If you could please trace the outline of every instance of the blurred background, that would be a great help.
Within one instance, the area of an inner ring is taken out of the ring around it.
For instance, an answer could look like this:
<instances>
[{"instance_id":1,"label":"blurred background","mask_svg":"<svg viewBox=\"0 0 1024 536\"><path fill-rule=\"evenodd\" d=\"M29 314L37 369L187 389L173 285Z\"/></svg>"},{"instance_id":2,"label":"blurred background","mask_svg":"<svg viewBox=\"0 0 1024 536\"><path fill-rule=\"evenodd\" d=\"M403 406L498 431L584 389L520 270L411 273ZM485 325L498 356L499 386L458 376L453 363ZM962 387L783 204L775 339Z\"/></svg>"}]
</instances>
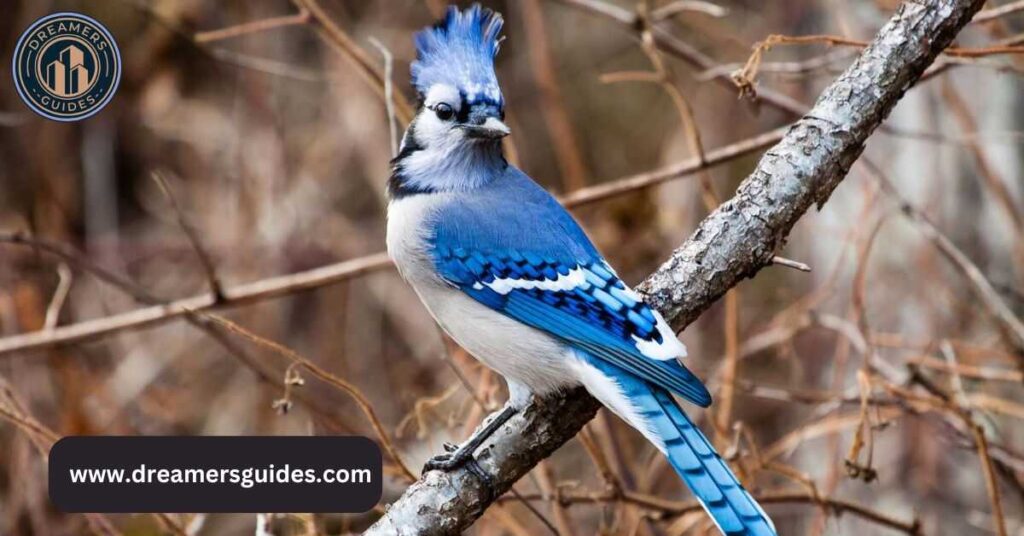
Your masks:
<instances>
[{"instance_id":1,"label":"blurred background","mask_svg":"<svg viewBox=\"0 0 1024 536\"><path fill-rule=\"evenodd\" d=\"M506 398L504 383L443 337L411 290L377 254L384 250L386 183L393 149L386 88L400 133L416 98L407 84L413 33L442 14L445 3L435 0L348 1L4 0L0 7L0 332L0 495L0 534L254 534L349 534L365 529L381 511L357 515L71 515L58 513L47 500L45 452L55 437L73 434L363 434L382 440L351 395L265 344L276 340L357 389L370 404L396 455L414 472L447 441L459 441ZM910 90L864 152L877 169L856 165L825 206L800 220L781 255L812 267L809 273L778 265L763 269L680 334L691 351L688 363L718 396L710 412L689 407L756 494L792 499L765 504L782 534L991 534L1024 534L1024 392L1020 356L970 278L880 184L884 178L970 261L1016 318L1024 314L1023 60L1020 55L942 56L926 79ZM791 123L856 56L857 47L778 44L764 53L756 77L757 100L742 96L731 79L768 35L834 35L869 41L899 4L889 0L832 0L673 2L527 0L487 3L507 20L497 66L512 130L508 157L553 193L588 197L596 186L693 161L695 132L709 154ZM524 501L506 496L473 526L471 534L715 534L704 515L685 508L691 497L661 457L636 433L604 411L583 432L515 486ZM83 122L61 125L30 113L13 88L9 60L20 33L39 17L64 9L86 13L108 26L120 45L124 67L119 93L101 113ZM581 204L573 212L627 282L636 285L688 237L713 203L701 181L726 200L757 162L758 148L694 174L661 173L671 180ZM101 322L151 305L210 293L211 271L229 302L217 312L241 328L203 317L173 319L117 331ZM1002 0L960 35L959 46L1018 45L1024 28L1021 2ZM654 71L653 59L693 109L695 128L687 128L666 88L634 74ZM290 273L281 291L236 303L233 288ZM401 465L387 454L383 507L409 486ZM67 326L87 323L92 337L55 346L45 341ZM11 336L41 333L43 343L5 348ZM304 271L360 258L328 278ZM652 26L660 47L644 50L638 36ZM980 457L976 429L987 441Z\"/></svg>"}]
</instances>

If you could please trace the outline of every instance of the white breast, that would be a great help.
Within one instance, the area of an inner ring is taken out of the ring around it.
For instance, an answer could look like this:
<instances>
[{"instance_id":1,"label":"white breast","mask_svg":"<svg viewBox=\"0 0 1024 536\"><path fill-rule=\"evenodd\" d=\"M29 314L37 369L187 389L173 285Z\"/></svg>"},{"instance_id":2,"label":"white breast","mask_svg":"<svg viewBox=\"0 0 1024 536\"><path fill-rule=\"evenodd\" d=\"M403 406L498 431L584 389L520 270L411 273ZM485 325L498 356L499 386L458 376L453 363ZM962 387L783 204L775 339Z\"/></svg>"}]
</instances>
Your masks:
<instances>
[{"instance_id":1,"label":"white breast","mask_svg":"<svg viewBox=\"0 0 1024 536\"><path fill-rule=\"evenodd\" d=\"M438 324L465 350L510 381L525 387L534 393L543 394L577 382L577 376L569 367L569 351L565 345L547 334L505 316L477 302L438 277L426 246L432 217L445 203L454 202L448 194L423 194L407 196L391 202L388 211L387 243L388 251L405 280L411 284Z\"/></svg>"},{"instance_id":2,"label":"white breast","mask_svg":"<svg viewBox=\"0 0 1024 536\"><path fill-rule=\"evenodd\" d=\"M452 202L451 194L443 193L410 195L392 201L388 207L386 240L388 252L403 277L415 287L431 280L436 284L444 284L436 277L427 248L427 240L430 234L431 221L437 211L447 203Z\"/></svg>"}]
</instances>

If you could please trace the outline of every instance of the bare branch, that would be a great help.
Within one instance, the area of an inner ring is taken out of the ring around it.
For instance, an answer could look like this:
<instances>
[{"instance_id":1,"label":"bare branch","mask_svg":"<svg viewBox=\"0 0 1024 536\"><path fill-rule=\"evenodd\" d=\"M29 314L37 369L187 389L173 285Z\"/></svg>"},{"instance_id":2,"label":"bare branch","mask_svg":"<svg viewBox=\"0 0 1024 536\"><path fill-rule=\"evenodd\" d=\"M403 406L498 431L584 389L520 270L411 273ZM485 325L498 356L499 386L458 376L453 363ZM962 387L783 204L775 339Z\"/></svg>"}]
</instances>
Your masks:
<instances>
[{"instance_id":1,"label":"bare branch","mask_svg":"<svg viewBox=\"0 0 1024 536\"><path fill-rule=\"evenodd\" d=\"M574 191L586 186L586 179L589 174L575 134L571 119L565 106L565 101L557 79L557 69L549 41L547 23L539 0L530 0L518 3L524 22L523 27L526 32L526 40L531 70L539 90L541 115L546 125L561 176L564 191Z\"/></svg>"},{"instance_id":2,"label":"bare branch","mask_svg":"<svg viewBox=\"0 0 1024 536\"><path fill-rule=\"evenodd\" d=\"M921 534L921 528L918 520L903 521L854 502L823 496L816 496L810 493L786 492L773 492L759 495L758 500L764 504L805 504L821 506L838 515L848 513L879 525L913 535ZM564 493L557 499L566 504L598 504L607 502L624 501L664 516L680 516L702 510L702 506L695 501L670 501L635 492L626 492L621 495L610 493L584 493L579 492L570 494ZM549 499L541 494L523 495L526 500L536 501Z\"/></svg>"},{"instance_id":3,"label":"bare branch","mask_svg":"<svg viewBox=\"0 0 1024 536\"><path fill-rule=\"evenodd\" d=\"M392 158L397 157L399 145L398 123L395 110L395 106L393 82L393 56L389 49L378 39L371 37L369 40L372 45L380 51L384 59L385 70L384 71L384 93L383 97L385 104L389 130L389 139Z\"/></svg>"},{"instance_id":4,"label":"bare branch","mask_svg":"<svg viewBox=\"0 0 1024 536\"><path fill-rule=\"evenodd\" d=\"M704 156L703 163L699 157L694 157L682 162L659 169L576 191L564 196L559 199L567 207L577 207L635 190L660 184L716 166L765 148L782 140L787 128L781 128L707 152Z\"/></svg>"},{"instance_id":5,"label":"bare branch","mask_svg":"<svg viewBox=\"0 0 1024 536\"><path fill-rule=\"evenodd\" d=\"M64 263L60 263L57 270L59 278L59 282L49 305L47 308L44 323L44 330L51 330L55 328L58 322L60 313L70 290L73 276L68 265Z\"/></svg>"},{"instance_id":6,"label":"bare branch","mask_svg":"<svg viewBox=\"0 0 1024 536\"><path fill-rule=\"evenodd\" d=\"M852 66L826 89L811 112L791 127L781 142L765 154L755 171L741 184L735 197L707 217L691 238L672 254L668 261L638 287L648 302L680 327L688 324L732 287L767 265L796 222L812 204L823 204L862 151L865 140L878 127L904 93L983 5L983 0L920 0L903 4ZM540 460L570 438L591 418L598 404L580 388L558 396L534 402L495 433L477 454L481 465L492 474L497 490L506 490ZM490 502L471 472L464 469L445 473L431 471L407 490L366 534L447 534L462 531L480 516Z\"/></svg>"},{"instance_id":7,"label":"bare branch","mask_svg":"<svg viewBox=\"0 0 1024 536\"><path fill-rule=\"evenodd\" d=\"M980 11L972 20L972 23L981 23L990 22L1020 11L1024 11L1024 0L1019 0L1015 2L1011 2L1004 5Z\"/></svg>"},{"instance_id":8,"label":"bare branch","mask_svg":"<svg viewBox=\"0 0 1024 536\"><path fill-rule=\"evenodd\" d=\"M309 20L309 12L302 8L296 14L268 18L210 31L198 32L193 36L194 41L201 44L238 37L244 35L261 32L282 27L306 24Z\"/></svg>"},{"instance_id":9,"label":"bare branch","mask_svg":"<svg viewBox=\"0 0 1024 536\"><path fill-rule=\"evenodd\" d=\"M1024 365L1024 324L1004 301L979 268L948 238L937 229L926 216L906 201L886 178L879 168L866 159L863 163L870 173L883 187L886 192L896 200L901 210L939 250L967 279L975 295L990 314L999 322L1000 326L1012 341L1017 350L1017 357Z\"/></svg>"},{"instance_id":10,"label":"bare branch","mask_svg":"<svg viewBox=\"0 0 1024 536\"><path fill-rule=\"evenodd\" d=\"M236 306L299 292L331 284L390 266L390 260L383 252L294 274L274 277L223 289L224 301L220 304L209 294L198 295L110 316L59 327L46 333L28 333L0 339L0 355L21 351L83 341L129 329L134 329L162 323L194 313L205 312L219 307ZM0 235L0 242L5 241L5 237Z\"/></svg>"},{"instance_id":11,"label":"bare branch","mask_svg":"<svg viewBox=\"0 0 1024 536\"><path fill-rule=\"evenodd\" d=\"M651 19L657 21L673 17L680 13L687 11L701 13L714 17L725 17L728 13L728 9L713 3L704 1L682 0L677 0L651 11Z\"/></svg>"},{"instance_id":12,"label":"bare branch","mask_svg":"<svg viewBox=\"0 0 1024 536\"><path fill-rule=\"evenodd\" d=\"M24 403L18 399L6 378L0 376L0 421L8 421L24 433L36 448L42 458L47 458L54 443L59 440L61 436L40 422L29 413ZM90 525L100 534L120 535L121 534L104 514L89 513L85 516ZM185 530L165 513L152 513L158 523L171 533L180 536L185 536Z\"/></svg>"},{"instance_id":13,"label":"bare branch","mask_svg":"<svg viewBox=\"0 0 1024 536\"><path fill-rule=\"evenodd\" d=\"M803 272L811 272L812 268L807 264L797 261L778 256L774 256L770 263L790 268Z\"/></svg>"},{"instance_id":14,"label":"bare branch","mask_svg":"<svg viewBox=\"0 0 1024 536\"><path fill-rule=\"evenodd\" d=\"M230 331L271 350L291 360L294 365L300 366L322 381L343 391L351 396L367 418L375 432L384 449L398 466L403 475L410 480L414 480L415 476L405 464L389 437L369 400L357 386L323 369L310 360L291 349L279 343L258 335L231 321L219 315L206 314L202 315ZM295 370L289 366L289 379L284 383L287 387Z\"/></svg>"},{"instance_id":15,"label":"bare branch","mask_svg":"<svg viewBox=\"0 0 1024 536\"><path fill-rule=\"evenodd\" d=\"M215 265L210 254L203 245L196 230L185 216L169 184L161 172L153 171L152 177L168 200L175 214L179 226L185 234L205 272L212 296L217 303L223 302L224 298L221 282L217 274Z\"/></svg>"},{"instance_id":16,"label":"bare branch","mask_svg":"<svg viewBox=\"0 0 1024 536\"><path fill-rule=\"evenodd\" d=\"M154 296L127 277L105 268L93 262L84 254L67 245L19 234L9 235L0 234L0 242L27 246L56 257L69 265L74 266L93 275L130 296L138 302L149 305L166 305L166 302ZM246 352L208 317L203 315L186 313L184 319L207 334L230 354L255 373L260 380L276 387L288 387L277 372ZM342 426L330 412L328 403L304 391L299 391L295 397L299 399L322 418L336 426ZM116 333L116 330L105 333Z\"/></svg>"},{"instance_id":17,"label":"bare branch","mask_svg":"<svg viewBox=\"0 0 1024 536\"><path fill-rule=\"evenodd\" d=\"M984 430L980 425L970 420L965 415L965 425L968 426L974 437L984 476L987 490L993 510L993 521L996 533L1000 536L1008 536L1005 518L1003 512L998 483Z\"/></svg>"},{"instance_id":18,"label":"bare branch","mask_svg":"<svg viewBox=\"0 0 1024 536\"><path fill-rule=\"evenodd\" d=\"M751 98L757 95L755 84L762 60L764 54L774 46L783 45L822 44L832 47L837 46L862 48L868 45L866 41L851 39L843 36L822 34L793 36L777 34L772 34L765 39L754 44L752 53L748 60L740 70L731 75L734 82L739 89L741 96ZM977 58L995 55L1014 54L1024 54L1024 47L1012 44L997 44L992 46L973 48L951 47L944 50L943 54L956 58ZM712 70L706 72L714 74L720 71Z\"/></svg>"},{"instance_id":19,"label":"bare branch","mask_svg":"<svg viewBox=\"0 0 1024 536\"><path fill-rule=\"evenodd\" d=\"M308 11L326 40L339 49L343 56L351 62L358 72L384 98L386 91L386 76L373 62L366 51L361 47L339 26L329 16L317 0L292 0L301 11ZM405 123L409 123L413 115L413 108L400 92L393 95L396 116Z\"/></svg>"},{"instance_id":20,"label":"bare branch","mask_svg":"<svg viewBox=\"0 0 1024 536\"><path fill-rule=\"evenodd\" d=\"M659 49L692 65L703 72L717 67L718 62L705 54L692 45L681 40L670 33L660 24L656 24L651 27L655 42ZM597 15L612 21L635 33L638 39L642 30L639 14L601 0L558 0L562 3L592 14ZM763 89L758 92L758 100L789 115L800 116L809 108L804 104L784 94L767 89ZM714 79L720 85L732 89L736 88L728 72L715 75Z\"/></svg>"},{"instance_id":21,"label":"bare branch","mask_svg":"<svg viewBox=\"0 0 1024 536\"><path fill-rule=\"evenodd\" d=\"M158 325L187 315L188 310L202 312L217 307L224 308L235 307L334 284L369 273L391 268L392 264L385 253L376 253L301 272L259 280L250 283L223 289L224 300L217 304L205 294L168 302L154 296L133 282L96 264L63 244L39 238L31 238L19 233L7 234L0 233L0 242L35 247L60 257L111 284L128 292L140 302L156 306L58 327L45 336L38 334L26 334L0 338L0 356L14 352L34 350L98 338L122 331ZM695 172L732 161L777 142L785 134L785 129L778 129L708 152L703 163L696 158L603 184L578 190L562 198L561 202L568 207L577 207L691 175Z\"/></svg>"}]
</instances>

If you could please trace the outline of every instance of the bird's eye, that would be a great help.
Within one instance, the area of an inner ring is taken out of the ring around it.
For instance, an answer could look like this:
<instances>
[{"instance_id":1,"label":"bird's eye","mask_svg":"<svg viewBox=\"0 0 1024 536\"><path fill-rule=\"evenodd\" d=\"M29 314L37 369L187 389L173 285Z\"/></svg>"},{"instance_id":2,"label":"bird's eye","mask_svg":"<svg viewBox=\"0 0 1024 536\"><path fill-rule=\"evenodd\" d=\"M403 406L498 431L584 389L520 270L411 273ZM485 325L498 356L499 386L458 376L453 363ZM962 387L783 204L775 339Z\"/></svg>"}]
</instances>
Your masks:
<instances>
[{"instance_id":1,"label":"bird's eye","mask_svg":"<svg viewBox=\"0 0 1024 536\"><path fill-rule=\"evenodd\" d=\"M434 106L434 110L438 118L444 121L448 121L454 117L455 113L453 109L449 104L444 103L440 103Z\"/></svg>"}]
</instances>

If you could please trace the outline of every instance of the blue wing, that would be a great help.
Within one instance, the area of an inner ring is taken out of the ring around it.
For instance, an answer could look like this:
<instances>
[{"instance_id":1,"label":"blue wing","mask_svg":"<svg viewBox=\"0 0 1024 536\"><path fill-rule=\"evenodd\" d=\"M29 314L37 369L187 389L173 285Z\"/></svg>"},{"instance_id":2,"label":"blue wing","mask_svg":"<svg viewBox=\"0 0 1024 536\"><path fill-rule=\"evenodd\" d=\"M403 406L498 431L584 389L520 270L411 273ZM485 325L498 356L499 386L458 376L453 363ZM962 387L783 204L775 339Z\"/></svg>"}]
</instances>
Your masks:
<instances>
[{"instance_id":1,"label":"blue wing","mask_svg":"<svg viewBox=\"0 0 1024 536\"><path fill-rule=\"evenodd\" d=\"M438 216L429 242L435 265L441 277L477 301L512 318L550 334L655 385L669 390L704 408L711 403L711 395L698 378L675 360L686 352L666 322L618 278L569 215L549 195L523 176L510 179L502 188L512 191L484 192L482 196L464 201Z\"/></svg>"}]
</instances>

